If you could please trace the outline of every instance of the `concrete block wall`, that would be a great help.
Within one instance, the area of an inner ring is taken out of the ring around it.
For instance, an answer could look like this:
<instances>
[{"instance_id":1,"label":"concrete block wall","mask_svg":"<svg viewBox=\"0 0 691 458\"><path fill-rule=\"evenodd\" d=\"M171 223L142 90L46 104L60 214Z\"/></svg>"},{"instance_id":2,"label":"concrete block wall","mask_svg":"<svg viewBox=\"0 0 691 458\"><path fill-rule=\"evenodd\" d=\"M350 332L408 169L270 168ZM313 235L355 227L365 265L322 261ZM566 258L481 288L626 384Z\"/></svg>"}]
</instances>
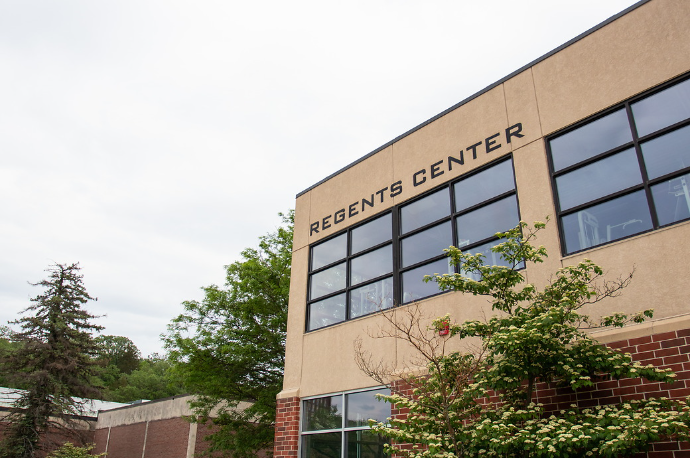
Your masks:
<instances>
[{"instance_id":1,"label":"concrete block wall","mask_svg":"<svg viewBox=\"0 0 691 458\"><path fill-rule=\"evenodd\" d=\"M197 448L197 425L187 421L182 417L192 415L188 405L191 396L178 396L170 398L133 405L111 410L99 412L95 435L95 452L100 453L106 452L109 458L192 458Z\"/></svg>"}]
</instances>

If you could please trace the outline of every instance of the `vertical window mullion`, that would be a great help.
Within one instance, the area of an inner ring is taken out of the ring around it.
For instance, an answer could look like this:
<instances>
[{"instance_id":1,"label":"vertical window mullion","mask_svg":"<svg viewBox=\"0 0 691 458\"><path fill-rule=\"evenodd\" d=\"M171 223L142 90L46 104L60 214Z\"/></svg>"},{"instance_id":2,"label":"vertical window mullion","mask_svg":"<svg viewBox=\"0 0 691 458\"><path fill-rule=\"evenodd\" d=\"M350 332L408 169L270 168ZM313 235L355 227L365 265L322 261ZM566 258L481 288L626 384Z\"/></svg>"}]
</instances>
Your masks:
<instances>
[{"instance_id":1,"label":"vertical window mullion","mask_svg":"<svg viewBox=\"0 0 691 458\"><path fill-rule=\"evenodd\" d=\"M341 458L347 458L347 445L346 434L345 430L347 423L348 411L348 407L346 401L346 393L341 393L343 410L341 430Z\"/></svg>"},{"instance_id":2,"label":"vertical window mullion","mask_svg":"<svg viewBox=\"0 0 691 458\"><path fill-rule=\"evenodd\" d=\"M455 199L455 195L452 182L447 184L448 191L450 195L449 201L450 209L449 213L451 222L451 225L450 223L452 235L451 233L452 246L456 247L458 246L457 233L456 222L456 218L454 213L456 209ZM459 273L459 266L454 264L453 269L454 273Z\"/></svg>"},{"instance_id":3,"label":"vertical window mullion","mask_svg":"<svg viewBox=\"0 0 691 458\"><path fill-rule=\"evenodd\" d=\"M393 290L393 307L402 304L400 273L400 255L401 251L400 236L400 230L399 209L395 206L392 210L392 252Z\"/></svg>"},{"instance_id":4,"label":"vertical window mullion","mask_svg":"<svg viewBox=\"0 0 691 458\"><path fill-rule=\"evenodd\" d=\"M626 111L634 142L634 148L638 161L642 179L644 192L648 203L648 210L652 220L653 228L659 228L659 223L652 193L649 184L648 176L641 148L630 102L625 103Z\"/></svg>"},{"instance_id":5,"label":"vertical window mullion","mask_svg":"<svg viewBox=\"0 0 691 458\"><path fill-rule=\"evenodd\" d=\"M345 321L350 320L350 313L351 315L350 306L350 290L351 270L352 230L347 228L346 243L346 279L345 302Z\"/></svg>"},{"instance_id":6,"label":"vertical window mullion","mask_svg":"<svg viewBox=\"0 0 691 458\"><path fill-rule=\"evenodd\" d=\"M557 228L560 235L559 240L562 255L567 254L566 239L563 235L565 233L562 220L559 198L559 192L557 187L554 161L552 157L551 143L547 139L546 146L548 165L550 173L550 179L552 191L552 197L556 219Z\"/></svg>"}]
</instances>

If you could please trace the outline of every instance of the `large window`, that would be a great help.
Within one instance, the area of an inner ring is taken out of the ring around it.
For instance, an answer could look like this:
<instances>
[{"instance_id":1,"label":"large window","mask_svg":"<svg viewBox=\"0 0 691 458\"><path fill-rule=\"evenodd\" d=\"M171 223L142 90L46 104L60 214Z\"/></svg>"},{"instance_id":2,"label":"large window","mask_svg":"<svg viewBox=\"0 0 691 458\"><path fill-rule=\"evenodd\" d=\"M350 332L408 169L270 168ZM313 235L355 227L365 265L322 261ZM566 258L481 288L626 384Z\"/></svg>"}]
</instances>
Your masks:
<instances>
[{"instance_id":1,"label":"large window","mask_svg":"<svg viewBox=\"0 0 691 458\"><path fill-rule=\"evenodd\" d=\"M687 77L629 101L577 126L548 139L557 211L559 216L563 252L567 254L583 250L687 219L689 214L689 81Z\"/></svg>"},{"instance_id":2,"label":"large window","mask_svg":"<svg viewBox=\"0 0 691 458\"><path fill-rule=\"evenodd\" d=\"M503 265L504 261L489 250L497 243L496 232L505 231L518 225L519 217L512 158L505 157L486 166L376 217L311 247L307 316L307 331L313 330L389 308L396 304L404 304L440 293L436 283L423 281L424 275L455 272L442 250L452 245L484 255L488 264Z\"/></svg>"},{"instance_id":3,"label":"large window","mask_svg":"<svg viewBox=\"0 0 691 458\"><path fill-rule=\"evenodd\" d=\"M374 390L346 393L303 400L301 412L301 458L384 458L384 445L387 441L369 429L369 419L384 421L391 415L390 404L375 398L375 394L390 394L388 389Z\"/></svg>"},{"instance_id":4,"label":"large window","mask_svg":"<svg viewBox=\"0 0 691 458\"><path fill-rule=\"evenodd\" d=\"M392 233L392 213L387 213L311 248L309 291L307 330L312 330L368 314L383 308L393 307L393 256Z\"/></svg>"}]
</instances>

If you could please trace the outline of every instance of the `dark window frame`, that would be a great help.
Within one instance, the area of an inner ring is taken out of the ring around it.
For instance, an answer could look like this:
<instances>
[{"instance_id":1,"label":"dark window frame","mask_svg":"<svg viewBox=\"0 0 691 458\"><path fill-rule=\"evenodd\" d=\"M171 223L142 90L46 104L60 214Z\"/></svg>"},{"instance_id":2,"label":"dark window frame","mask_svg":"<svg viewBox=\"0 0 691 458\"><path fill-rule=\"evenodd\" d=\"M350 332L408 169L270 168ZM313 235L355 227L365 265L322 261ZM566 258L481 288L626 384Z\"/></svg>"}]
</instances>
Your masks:
<instances>
[{"instance_id":1,"label":"dark window frame","mask_svg":"<svg viewBox=\"0 0 691 458\"><path fill-rule=\"evenodd\" d=\"M348 457L348 443L347 441L348 433L362 431L372 432L372 428L368 425L354 426L348 426L349 406L347 401L348 395L355 395L369 392L384 391L390 393L386 386L379 386L366 388L313 396L307 396L300 399L299 432L299 451L298 456L302 457L305 452L303 449L303 439L310 436L317 436L323 434L339 433L341 436L341 457ZM306 411L305 406L305 401L316 400L334 397L340 397L341 413L341 427L323 429L305 430ZM389 415L386 417L390 417L391 406L389 404ZM385 403L385 401L376 401L378 402Z\"/></svg>"},{"instance_id":2,"label":"dark window frame","mask_svg":"<svg viewBox=\"0 0 691 458\"><path fill-rule=\"evenodd\" d=\"M330 327L348 321L371 315L376 311L351 318L351 303L350 294L352 290L393 277L393 307L405 305L420 299L403 302L402 277L405 272L448 258L443 252L405 267L401 267L402 249L403 240L436 226L450 221L452 245L458 247L458 235L457 220L461 216L494 203L511 196L515 198L517 215L520 222L520 209L515 174L513 153L508 153L441 185L424 192L327 237L309 246L309 252L305 332L310 332ZM483 172L504 162L510 162L512 171L512 189L457 211L453 185L466 179ZM403 207L425 198L444 189L449 193L449 210L448 215L402 234L401 211ZM352 259L383 247L391 244L393 255L391 272L350 286L350 263ZM381 217L391 213L392 233L391 239L372 246L355 254L351 254L351 237L352 231ZM322 327L310 329L310 318L312 305L345 293L345 319ZM310 297L313 275L346 262L346 287L317 298ZM347 233L346 256L312 271L312 249L344 234ZM492 235L462 247L465 252L498 239ZM438 296L447 292L441 291L424 297L424 299ZM453 266L453 272L459 273L459 266Z\"/></svg>"},{"instance_id":3,"label":"dark window frame","mask_svg":"<svg viewBox=\"0 0 691 458\"><path fill-rule=\"evenodd\" d=\"M308 296L306 312L306 319L305 328L307 332L314 331L309 329L311 306L314 304L345 293L345 319L341 321L325 326L314 329L314 330L321 329L351 320L350 301L350 292L355 289L372 284L385 279L394 275L395 269L395 261L392 265L392 271L370 279L351 285L351 263L352 259L362 256L391 244L392 246L393 257L396 257L396 250L393 239L394 227L394 219L392 214L392 238L385 241L369 247L354 254L351 254L351 239L353 230L384 216L391 212L391 209L379 213L368 219L351 226L308 247L310 251L308 270L307 295ZM345 267L346 277L345 281L346 287L322 296L315 298L311 297L312 276L343 263L345 263ZM312 249L319 245L344 234L346 232L346 256L326 265L322 266L318 269L312 270ZM394 292L396 285L394 281Z\"/></svg>"},{"instance_id":4,"label":"dark window frame","mask_svg":"<svg viewBox=\"0 0 691 458\"><path fill-rule=\"evenodd\" d=\"M690 125L690 119L680 121L648 134L639 137L636 127L632 107L635 103L652 96L688 79L690 73L686 73L599 112L570 126L545 137L545 142L549 167L555 212L557 218L560 237L560 243L562 256L568 256L604 246L690 220L687 218L662 225L659 222L651 188L658 184L689 173L689 167L679 169L653 179L649 179L645 164L641 145L649 141ZM581 211L642 190L644 191L652 223L652 228L586 248L571 251L567 251L565 231L563 220L565 216L576 214ZM635 152L642 179L641 183L569 208L561 211L557 183L557 178L573 171L598 162L632 148ZM629 127L633 140L579 162L555 171L551 145L551 141L611 114L625 108Z\"/></svg>"}]
</instances>

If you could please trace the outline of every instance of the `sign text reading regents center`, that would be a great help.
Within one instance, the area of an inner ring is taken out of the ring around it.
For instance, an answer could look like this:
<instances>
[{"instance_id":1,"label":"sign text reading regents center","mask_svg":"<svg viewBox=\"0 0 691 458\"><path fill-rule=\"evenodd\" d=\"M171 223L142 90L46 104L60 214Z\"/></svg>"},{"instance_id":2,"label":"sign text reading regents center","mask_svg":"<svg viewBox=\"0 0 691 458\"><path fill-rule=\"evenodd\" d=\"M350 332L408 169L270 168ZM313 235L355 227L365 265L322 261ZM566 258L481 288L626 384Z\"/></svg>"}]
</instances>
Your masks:
<instances>
[{"instance_id":1,"label":"sign text reading regents center","mask_svg":"<svg viewBox=\"0 0 691 458\"><path fill-rule=\"evenodd\" d=\"M310 224L310 236L344 222L348 218L352 218L361 212L365 212L367 208L374 208L376 204L383 203L386 195L391 198L403 193L403 180L399 180L371 194L369 198L365 197L318 220ZM458 156L449 156L432 164L428 168L422 169L414 173L411 178L412 185L415 187L425 183L428 179L432 180L441 176L447 171L452 171L454 164L463 165L466 158L465 153L470 153L474 161L483 148L486 154L502 148L500 131L460 151ZM522 123L517 123L504 130L506 143L511 143L511 137L520 138L524 136L522 132Z\"/></svg>"}]
</instances>

